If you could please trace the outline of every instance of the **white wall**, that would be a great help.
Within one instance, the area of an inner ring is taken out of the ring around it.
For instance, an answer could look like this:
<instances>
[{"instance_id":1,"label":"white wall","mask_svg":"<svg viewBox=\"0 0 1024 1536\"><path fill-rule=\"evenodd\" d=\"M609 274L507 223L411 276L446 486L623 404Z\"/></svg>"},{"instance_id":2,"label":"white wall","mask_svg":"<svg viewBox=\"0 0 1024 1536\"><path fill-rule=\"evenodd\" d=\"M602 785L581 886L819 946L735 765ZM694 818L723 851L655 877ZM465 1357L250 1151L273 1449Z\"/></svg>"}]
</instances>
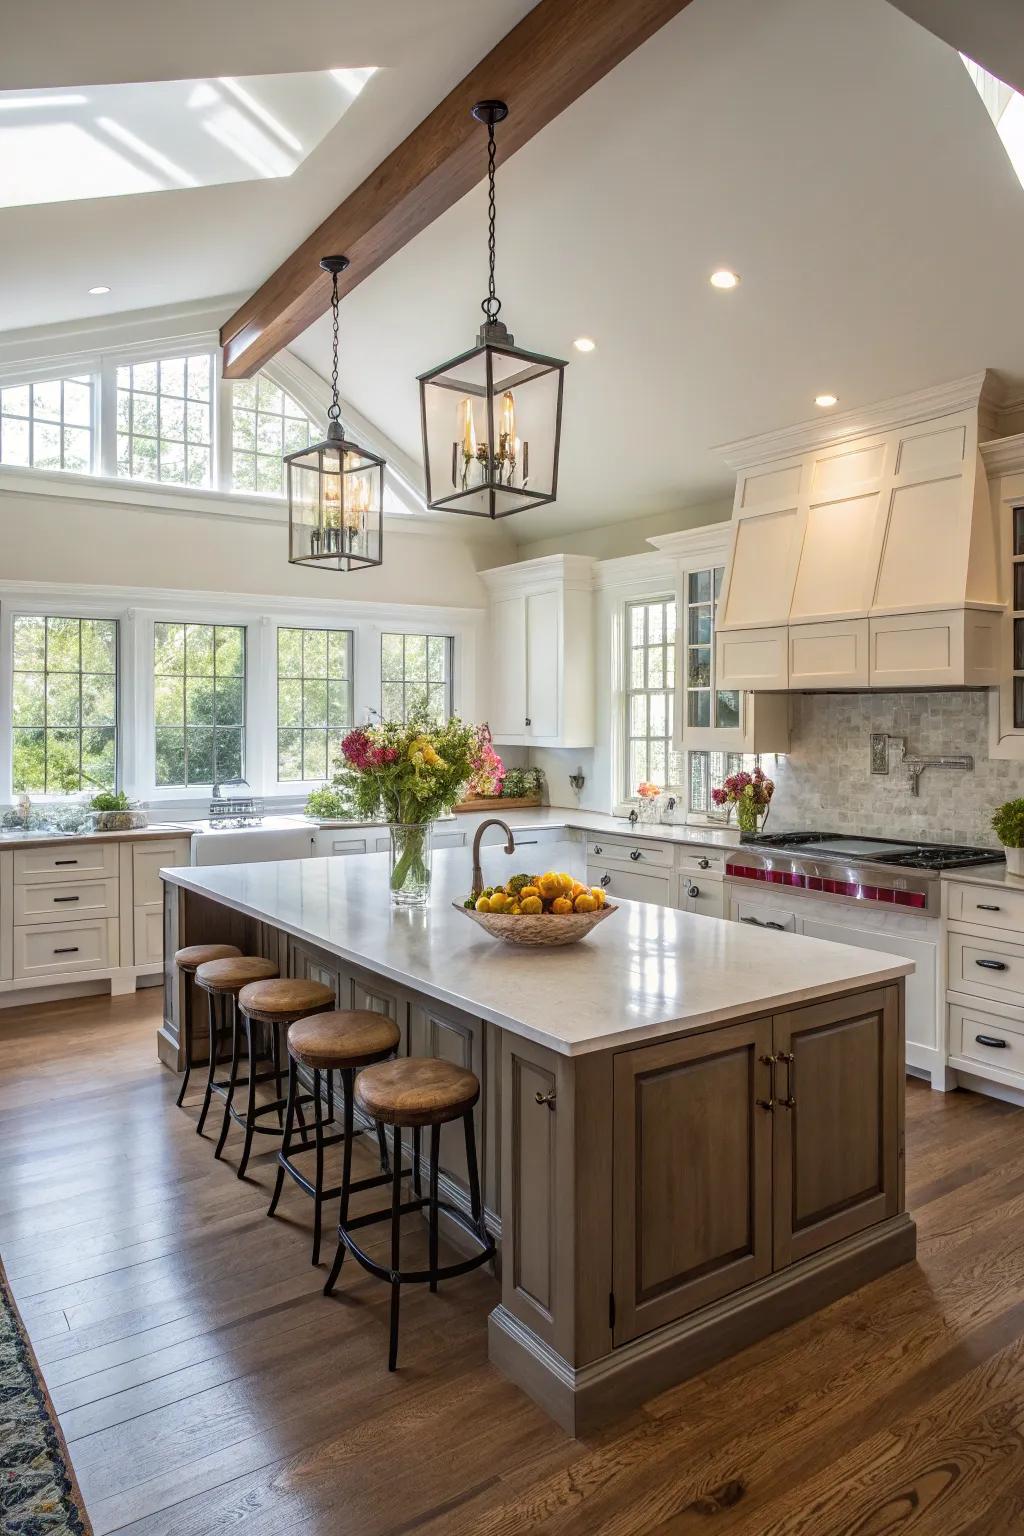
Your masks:
<instances>
[{"instance_id":1,"label":"white wall","mask_svg":"<svg viewBox=\"0 0 1024 1536\"><path fill-rule=\"evenodd\" d=\"M466 519L452 517L437 528L418 523L405 530L392 519L385 521L383 566L343 575L289 565L286 522L251 522L231 514L195 516L110 502L7 493L0 489L0 580L187 589L313 599L337 598L391 605L404 603L481 608L487 601L477 570L515 559L514 549L500 529L488 525L467 541Z\"/></svg>"},{"instance_id":2,"label":"white wall","mask_svg":"<svg viewBox=\"0 0 1024 1536\"><path fill-rule=\"evenodd\" d=\"M588 555L601 560L649 552L648 539L655 535L678 531L729 520L732 512L732 500L722 500L683 508L673 512L640 518L624 517L615 523L597 526L574 533L523 542L517 546L516 559L525 560L553 554L567 553Z\"/></svg>"}]
</instances>

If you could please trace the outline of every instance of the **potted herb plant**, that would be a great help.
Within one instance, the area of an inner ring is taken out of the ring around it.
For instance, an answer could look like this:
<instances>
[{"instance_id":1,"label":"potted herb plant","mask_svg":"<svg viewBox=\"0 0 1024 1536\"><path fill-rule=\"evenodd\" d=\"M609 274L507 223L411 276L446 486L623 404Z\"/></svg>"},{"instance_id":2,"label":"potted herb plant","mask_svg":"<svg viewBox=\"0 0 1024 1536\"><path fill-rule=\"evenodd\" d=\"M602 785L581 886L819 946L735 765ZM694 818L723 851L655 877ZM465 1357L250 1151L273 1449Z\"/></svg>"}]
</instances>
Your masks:
<instances>
[{"instance_id":1,"label":"potted herb plant","mask_svg":"<svg viewBox=\"0 0 1024 1536\"><path fill-rule=\"evenodd\" d=\"M992 818L992 825L1003 847L1008 873L1019 876L1024 876L1024 798L1018 798L1007 802L998 808Z\"/></svg>"},{"instance_id":2,"label":"potted herb plant","mask_svg":"<svg viewBox=\"0 0 1024 1536\"><path fill-rule=\"evenodd\" d=\"M106 832L136 830L148 826L148 811L140 807L139 802L130 800L124 791L96 793L89 802L89 809L93 830Z\"/></svg>"}]
</instances>

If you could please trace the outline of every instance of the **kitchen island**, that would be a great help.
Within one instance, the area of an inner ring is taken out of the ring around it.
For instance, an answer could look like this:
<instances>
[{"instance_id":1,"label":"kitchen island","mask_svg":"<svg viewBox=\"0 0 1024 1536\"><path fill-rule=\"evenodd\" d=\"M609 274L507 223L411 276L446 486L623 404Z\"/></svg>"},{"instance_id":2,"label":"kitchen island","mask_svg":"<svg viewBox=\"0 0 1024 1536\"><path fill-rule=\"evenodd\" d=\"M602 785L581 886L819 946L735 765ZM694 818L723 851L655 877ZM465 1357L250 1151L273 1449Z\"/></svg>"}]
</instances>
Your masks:
<instances>
[{"instance_id":1,"label":"kitchen island","mask_svg":"<svg viewBox=\"0 0 1024 1536\"><path fill-rule=\"evenodd\" d=\"M915 1231L903 1195L903 979L913 967L897 957L626 901L580 945L559 949L522 949L495 942L451 906L468 894L471 866L464 850L437 853L431 903L424 912L391 910L385 855L164 871L167 1004L159 1043L162 1060L180 1069L178 1026L182 1000L172 952L180 945L221 939L275 959L283 973L328 981L343 1007L374 1008L393 1016L402 1031L402 1052L447 1057L473 1069L482 1081L478 1126L486 1216L500 1243L501 1296L489 1322L490 1357L571 1432L580 1433L915 1256ZM442 1195L466 1206L465 1163L457 1134L446 1128L441 1145ZM488 847L483 854L485 879L496 882L536 860ZM544 867L583 873L583 849L570 842L541 848Z\"/></svg>"}]
</instances>

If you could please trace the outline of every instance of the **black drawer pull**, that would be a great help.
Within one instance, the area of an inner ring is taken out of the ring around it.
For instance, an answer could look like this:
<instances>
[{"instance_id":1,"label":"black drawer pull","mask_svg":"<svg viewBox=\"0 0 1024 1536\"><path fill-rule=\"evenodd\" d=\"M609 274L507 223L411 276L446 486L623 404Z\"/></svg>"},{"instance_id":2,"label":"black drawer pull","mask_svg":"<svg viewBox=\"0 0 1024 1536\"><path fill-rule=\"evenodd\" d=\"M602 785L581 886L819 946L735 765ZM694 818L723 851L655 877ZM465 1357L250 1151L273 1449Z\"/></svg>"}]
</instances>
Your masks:
<instances>
[{"instance_id":1,"label":"black drawer pull","mask_svg":"<svg viewBox=\"0 0 1024 1536\"><path fill-rule=\"evenodd\" d=\"M641 850L635 849L630 852L630 858L633 862L639 860L642 856Z\"/></svg>"},{"instance_id":2,"label":"black drawer pull","mask_svg":"<svg viewBox=\"0 0 1024 1536\"><path fill-rule=\"evenodd\" d=\"M72 896L60 896L53 898L54 904L61 903L72 903L77 902L81 899L79 895L74 895Z\"/></svg>"},{"instance_id":3,"label":"black drawer pull","mask_svg":"<svg viewBox=\"0 0 1024 1536\"><path fill-rule=\"evenodd\" d=\"M602 845L594 845L593 851L596 856L600 856L603 851Z\"/></svg>"},{"instance_id":4,"label":"black drawer pull","mask_svg":"<svg viewBox=\"0 0 1024 1536\"><path fill-rule=\"evenodd\" d=\"M975 1037L978 1044L988 1047L995 1048L1007 1048L1007 1043L1005 1040L986 1035L978 1035Z\"/></svg>"},{"instance_id":5,"label":"black drawer pull","mask_svg":"<svg viewBox=\"0 0 1024 1536\"><path fill-rule=\"evenodd\" d=\"M54 862L55 866L77 865L78 861L76 857L71 859L55 859Z\"/></svg>"},{"instance_id":6,"label":"black drawer pull","mask_svg":"<svg viewBox=\"0 0 1024 1536\"><path fill-rule=\"evenodd\" d=\"M996 904L984 904L980 903L976 905L976 909L989 912L999 912L1002 908Z\"/></svg>"},{"instance_id":7,"label":"black drawer pull","mask_svg":"<svg viewBox=\"0 0 1024 1536\"><path fill-rule=\"evenodd\" d=\"M54 954L75 953L79 952L79 946L69 946L67 947L54 948L53 952Z\"/></svg>"},{"instance_id":8,"label":"black drawer pull","mask_svg":"<svg viewBox=\"0 0 1024 1536\"><path fill-rule=\"evenodd\" d=\"M611 883L611 875L607 873L601 876L600 882L601 886L607 888Z\"/></svg>"},{"instance_id":9,"label":"black drawer pull","mask_svg":"<svg viewBox=\"0 0 1024 1536\"><path fill-rule=\"evenodd\" d=\"M999 960L989 959L979 959L975 962L978 967L996 971L1004 971L1008 969L1007 963Z\"/></svg>"}]
</instances>

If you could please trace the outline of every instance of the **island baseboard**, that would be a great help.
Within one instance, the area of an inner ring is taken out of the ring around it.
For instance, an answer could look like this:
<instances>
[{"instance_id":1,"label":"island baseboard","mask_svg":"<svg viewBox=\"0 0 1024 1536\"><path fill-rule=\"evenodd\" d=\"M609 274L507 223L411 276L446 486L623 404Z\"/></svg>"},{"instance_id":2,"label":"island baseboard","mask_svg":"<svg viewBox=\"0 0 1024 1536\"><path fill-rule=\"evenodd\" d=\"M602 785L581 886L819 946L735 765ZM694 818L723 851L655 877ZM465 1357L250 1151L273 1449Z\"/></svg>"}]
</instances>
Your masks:
<instances>
[{"instance_id":1,"label":"island baseboard","mask_svg":"<svg viewBox=\"0 0 1024 1536\"><path fill-rule=\"evenodd\" d=\"M819 1310L891 1270L913 1261L916 1255L916 1225L908 1213L901 1213L806 1259L682 1320L653 1331L576 1370L502 1305L489 1315L489 1358L572 1436L586 1435L657 1394L697 1374L760 1339Z\"/></svg>"}]
</instances>

